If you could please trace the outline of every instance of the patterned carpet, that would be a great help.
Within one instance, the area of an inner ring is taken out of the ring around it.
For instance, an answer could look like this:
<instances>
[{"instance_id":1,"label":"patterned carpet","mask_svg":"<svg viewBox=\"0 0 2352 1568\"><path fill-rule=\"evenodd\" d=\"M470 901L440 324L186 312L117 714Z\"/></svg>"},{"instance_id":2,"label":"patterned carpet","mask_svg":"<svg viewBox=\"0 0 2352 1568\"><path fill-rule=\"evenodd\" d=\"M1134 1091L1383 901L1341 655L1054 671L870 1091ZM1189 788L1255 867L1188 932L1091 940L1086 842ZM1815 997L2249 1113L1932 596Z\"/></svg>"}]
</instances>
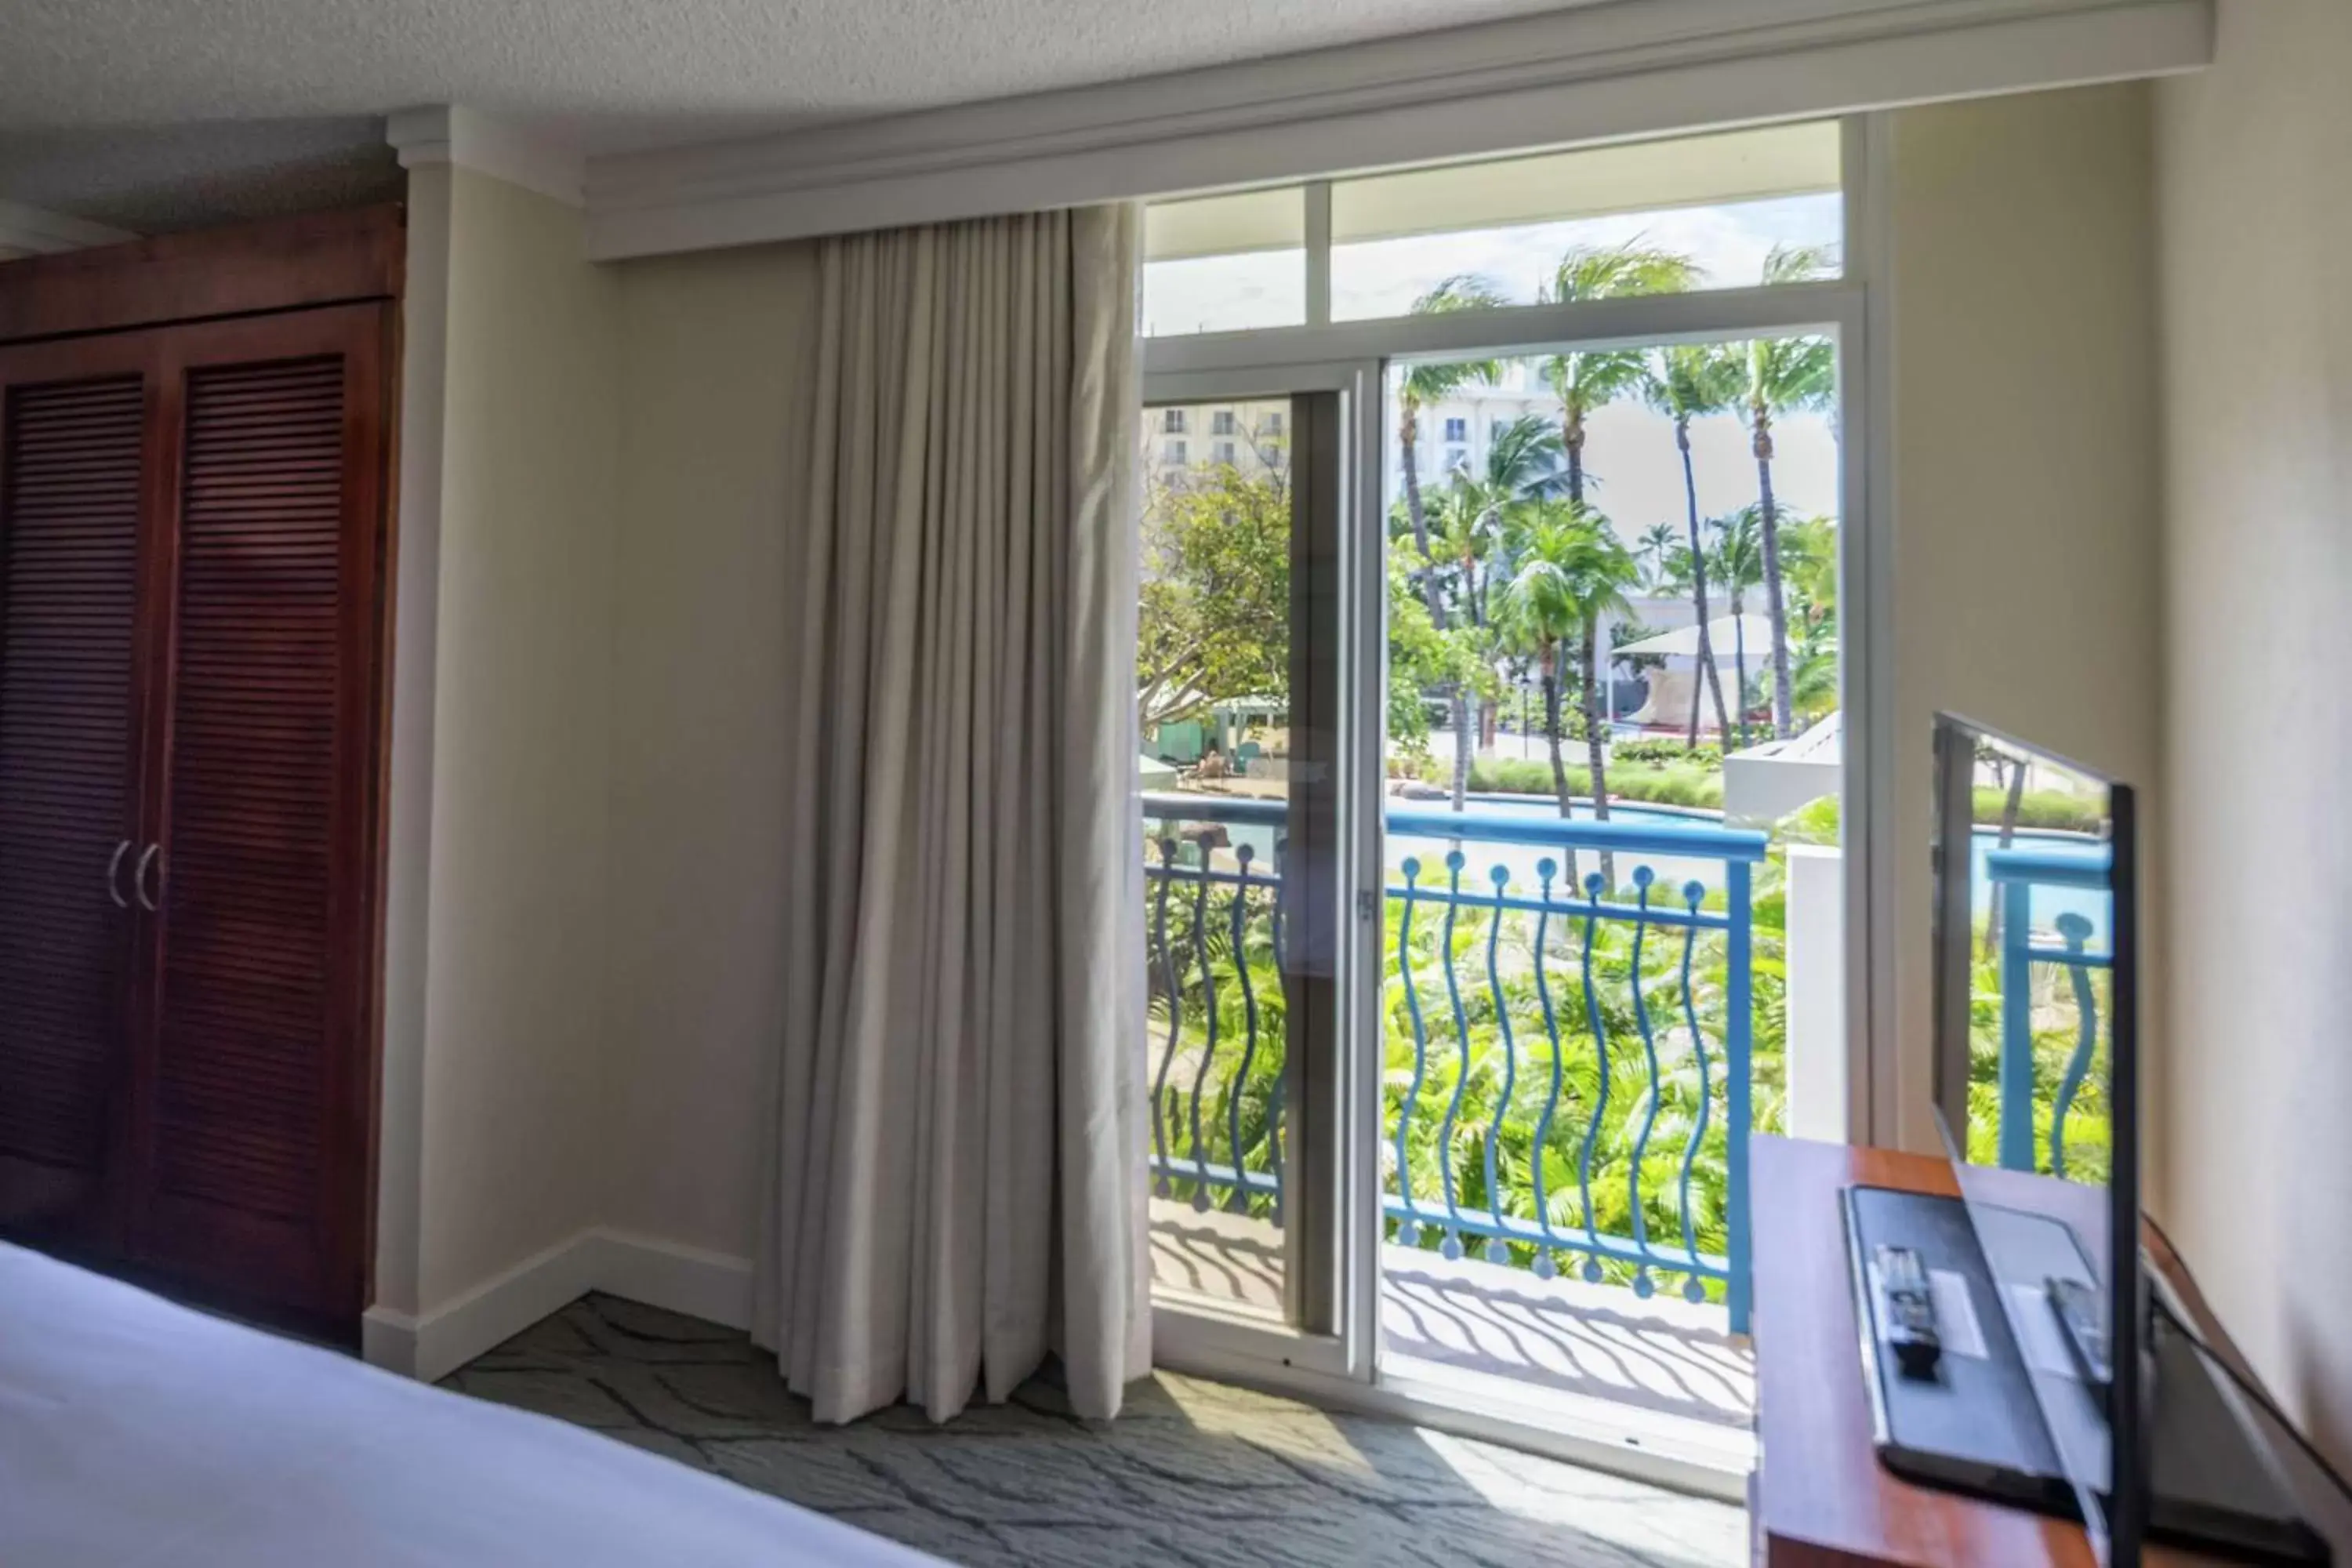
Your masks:
<instances>
[{"instance_id":1,"label":"patterned carpet","mask_svg":"<svg viewBox=\"0 0 2352 1568\"><path fill-rule=\"evenodd\" d=\"M448 1387L571 1421L971 1566L1066 1564L1072 1568L1382 1568L1461 1563L1506 1568L1661 1568L1745 1563L1745 1521L1740 1510L1387 1420L1327 1414L1297 1403L1164 1372L1131 1392L1127 1413L1111 1424L1076 1418L1049 1377L1033 1381L1004 1406L978 1406L944 1428L902 1406L845 1427L818 1427L742 1333L610 1297L593 1294L545 1320L450 1376Z\"/></svg>"}]
</instances>

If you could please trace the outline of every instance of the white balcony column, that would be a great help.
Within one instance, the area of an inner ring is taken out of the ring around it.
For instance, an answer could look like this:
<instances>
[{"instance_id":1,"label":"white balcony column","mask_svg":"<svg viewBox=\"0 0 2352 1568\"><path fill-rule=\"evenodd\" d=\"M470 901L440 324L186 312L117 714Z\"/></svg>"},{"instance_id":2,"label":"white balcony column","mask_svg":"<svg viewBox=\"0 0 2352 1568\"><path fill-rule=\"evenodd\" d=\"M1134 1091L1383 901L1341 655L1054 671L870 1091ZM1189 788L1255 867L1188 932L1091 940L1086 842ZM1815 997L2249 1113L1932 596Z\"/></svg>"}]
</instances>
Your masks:
<instances>
[{"instance_id":1,"label":"white balcony column","mask_svg":"<svg viewBox=\"0 0 2352 1568\"><path fill-rule=\"evenodd\" d=\"M1848 1092L1849 1047L1844 1026L1845 889L1842 850L1836 847L1794 844L1788 846L1785 921L1787 1131L1792 1136L1840 1142L1849 1142Z\"/></svg>"}]
</instances>

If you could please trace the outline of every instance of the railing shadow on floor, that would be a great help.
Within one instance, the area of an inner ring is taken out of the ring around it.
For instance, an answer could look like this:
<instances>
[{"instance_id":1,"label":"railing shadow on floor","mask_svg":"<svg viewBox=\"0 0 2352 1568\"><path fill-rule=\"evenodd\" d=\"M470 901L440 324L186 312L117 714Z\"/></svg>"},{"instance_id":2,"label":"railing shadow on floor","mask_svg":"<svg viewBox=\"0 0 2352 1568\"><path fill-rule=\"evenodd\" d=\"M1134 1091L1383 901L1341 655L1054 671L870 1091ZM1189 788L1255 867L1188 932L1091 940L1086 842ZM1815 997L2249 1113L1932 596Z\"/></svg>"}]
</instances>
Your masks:
<instances>
[{"instance_id":1,"label":"railing shadow on floor","mask_svg":"<svg viewBox=\"0 0 2352 1568\"><path fill-rule=\"evenodd\" d=\"M1726 1331L1722 1309L1695 1307L1670 1297L1644 1300L1620 1288L1545 1279L1475 1259L1449 1260L1431 1251L1385 1247L1380 1317L1387 1352L1427 1366L1507 1380L1525 1390L1603 1400L1731 1428L1745 1428L1753 1417L1753 1375L1748 1352ZM1235 1215L1194 1214L1181 1204L1154 1200L1151 1240L1155 1284L1159 1289L1278 1318L1283 1301L1283 1236L1270 1225Z\"/></svg>"}]
</instances>

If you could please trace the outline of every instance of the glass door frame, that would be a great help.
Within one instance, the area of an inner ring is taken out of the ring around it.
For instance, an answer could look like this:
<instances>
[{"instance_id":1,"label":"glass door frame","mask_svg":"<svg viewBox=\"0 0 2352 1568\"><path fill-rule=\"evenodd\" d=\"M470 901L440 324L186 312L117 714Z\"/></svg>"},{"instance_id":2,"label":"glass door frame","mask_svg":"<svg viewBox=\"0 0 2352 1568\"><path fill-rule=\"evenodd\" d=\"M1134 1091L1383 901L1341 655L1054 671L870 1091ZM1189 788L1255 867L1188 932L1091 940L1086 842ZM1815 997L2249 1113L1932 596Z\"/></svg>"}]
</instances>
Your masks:
<instances>
[{"instance_id":1,"label":"glass door frame","mask_svg":"<svg viewBox=\"0 0 2352 1568\"><path fill-rule=\"evenodd\" d=\"M1337 1331L1292 1354L1260 1336L1203 1332L1156 1312L1160 1348L1171 1363L1553 1451L1562 1457L1707 1489L1722 1479L1701 1462L1629 1448L1623 1434L1534 1428L1507 1410L1466 1411L1458 1401L1380 1373L1381 1086L1380 1069L1385 726L1385 377L1391 363L1818 331L1837 344L1840 506L1841 671L1844 763L1846 1131L1849 1141L1895 1142L1900 1077L1891 916L1895 784L1890 425L1875 400L1891 379L1891 334L1887 319L1884 118L1871 114L1844 121L1844 270L1838 279L1345 322L1328 319L1328 183L1307 184L1307 319L1304 325L1147 339L1142 355L1147 404L1337 389L1352 442L1346 458L1341 756L1341 906L1351 913L1342 951L1340 1090L1348 1106L1334 1250L1338 1262Z\"/></svg>"},{"instance_id":2,"label":"glass door frame","mask_svg":"<svg viewBox=\"0 0 2352 1568\"><path fill-rule=\"evenodd\" d=\"M1352 1135L1363 1090L1352 1079L1367 959L1377 1005L1377 940L1366 940L1361 887L1368 826L1377 868L1378 796L1369 826L1353 780L1367 754L1377 769L1382 737L1376 698L1385 637L1379 595L1365 599L1361 583L1385 570L1379 540L1367 551L1358 527L1367 471L1364 430L1379 430L1379 364L1265 365L1234 371L1150 373L1143 377L1143 408L1290 399L1301 412L1319 402L1337 410L1330 421L1295 418L1289 440L1294 491L1294 604L1304 592L1311 605L1293 617L1293 637L1328 637L1336 671L1335 710L1327 720L1335 740L1328 789L1333 928L1328 933L1329 973L1305 978L1328 1060L1295 1062L1297 1195L1286 1223L1286 1294L1291 1321L1280 1324L1202 1301L1153 1300L1155 1351L1171 1362L1248 1375L1369 1381L1370 1350L1359 1318L1364 1299L1357 1282L1369 1262L1377 1283L1377 1244L1366 1254L1359 1227L1345 1223L1361 1196L1361 1140ZM1365 647L1375 700L1368 735L1360 695L1366 684ZM1298 572L1320 552L1331 558L1329 571ZM1370 455L1371 494L1378 491L1378 447ZM1318 582L1328 584L1328 607L1312 600ZM1302 949L1319 947L1321 933L1310 933Z\"/></svg>"}]
</instances>

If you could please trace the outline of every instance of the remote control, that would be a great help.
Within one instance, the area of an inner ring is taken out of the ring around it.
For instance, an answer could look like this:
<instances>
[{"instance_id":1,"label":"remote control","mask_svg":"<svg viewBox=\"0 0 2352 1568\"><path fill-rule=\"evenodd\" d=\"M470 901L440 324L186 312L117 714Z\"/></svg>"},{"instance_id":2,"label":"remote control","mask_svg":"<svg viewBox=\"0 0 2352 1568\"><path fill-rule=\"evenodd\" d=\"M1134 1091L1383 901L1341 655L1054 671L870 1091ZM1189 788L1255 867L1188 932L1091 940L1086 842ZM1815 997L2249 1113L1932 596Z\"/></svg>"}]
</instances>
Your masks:
<instances>
[{"instance_id":1,"label":"remote control","mask_svg":"<svg viewBox=\"0 0 2352 1568\"><path fill-rule=\"evenodd\" d=\"M2092 1287L2077 1279L2051 1277L2045 1280L2046 1292L2070 1347L2077 1371L2094 1392L2104 1398L2113 1379L2101 1295Z\"/></svg>"},{"instance_id":2,"label":"remote control","mask_svg":"<svg viewBox=\"0 0 2352 1568\"><path fill-rule=\"evenodd\" d=\"M1895 1352L1899 1369L1907 1378L1931 1379L1938 1364L1941 1350L1928 1275L1920 1254L1916 1249L1880 1245L1874 1250L1885 1337Z\"/></svg>"}]
</instances>

